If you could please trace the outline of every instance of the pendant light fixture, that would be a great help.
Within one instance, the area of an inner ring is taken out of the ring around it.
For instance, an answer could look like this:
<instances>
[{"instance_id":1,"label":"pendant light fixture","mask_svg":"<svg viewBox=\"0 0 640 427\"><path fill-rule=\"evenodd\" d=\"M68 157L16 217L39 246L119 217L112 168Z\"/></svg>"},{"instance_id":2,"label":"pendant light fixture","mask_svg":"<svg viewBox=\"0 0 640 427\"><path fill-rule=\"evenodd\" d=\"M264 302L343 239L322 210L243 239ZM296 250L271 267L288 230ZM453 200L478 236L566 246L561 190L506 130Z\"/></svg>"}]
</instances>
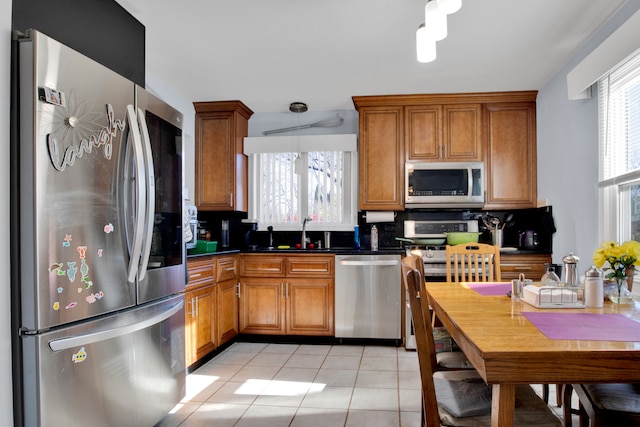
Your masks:
<instances>
[{"instance_id":1,"label":"pendant light fixture","mask_svg":"<svg viewBox=\"0 0 640 427\"><path fill-rule=\"evenodd\" d=\"M439 11L436 0L430 0L426 3L425 10L425 27L428 37L435 41L443 40L447 35L447 16Z\"/></svg>"},{"instance_id":2,"label":"pendant light fixture","mask_svg":"<svg viewBox=\"0 0 640 427\"><path fill-rule=\"evenodd\" d=\"M449 15L454 13L460 10L462 4L462 0L436 0L438 10L443 14Z\"/></svg>"},{"instance_id":3,"label":"pendant light fixture","mask_svg":"<svg viewBox=\"0 0 640 427\"><path fill-rule=\"evenodd\" d=\"M426 31L425 24L421 24L416 32L416 40L417 58L418 62L425 63L431 62L436 59L436 44L435 40L431 39Z\"/></svg>"},{"instance_id":4,"label":"pendant light fixture","mask_svg":"<svg viewBox=\"0 0 640 427\"><path fill-rule=\"evenodd\" d=\"M461 0L427 0L425 7L425 23L420 25L416 33L416 40L417 60L422 63L430 62L436 59L436 42L444 39L447 35L447 14L451 14L457 12L461 7Z\"/></svg>"}]
</instances>

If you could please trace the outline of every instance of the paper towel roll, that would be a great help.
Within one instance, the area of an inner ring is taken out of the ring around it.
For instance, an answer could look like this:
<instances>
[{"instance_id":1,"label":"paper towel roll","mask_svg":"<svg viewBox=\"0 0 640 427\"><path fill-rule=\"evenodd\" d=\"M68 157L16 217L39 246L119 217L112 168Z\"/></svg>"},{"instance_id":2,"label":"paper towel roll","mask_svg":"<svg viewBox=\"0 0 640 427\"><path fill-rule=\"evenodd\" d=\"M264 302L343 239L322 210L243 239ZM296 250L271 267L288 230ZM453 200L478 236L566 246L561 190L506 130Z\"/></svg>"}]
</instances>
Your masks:
<instances>
[{"instance_id":1,"label":"paper towel roll","mask_svg":"<svg viewBox=\"0 0 640 427\"><path fill-rule=\"evenodd\" d=\"M366 211L365 217L367 223L393 222L394 222L395 215L394 211Z\"/></svg>"}]
</instances>

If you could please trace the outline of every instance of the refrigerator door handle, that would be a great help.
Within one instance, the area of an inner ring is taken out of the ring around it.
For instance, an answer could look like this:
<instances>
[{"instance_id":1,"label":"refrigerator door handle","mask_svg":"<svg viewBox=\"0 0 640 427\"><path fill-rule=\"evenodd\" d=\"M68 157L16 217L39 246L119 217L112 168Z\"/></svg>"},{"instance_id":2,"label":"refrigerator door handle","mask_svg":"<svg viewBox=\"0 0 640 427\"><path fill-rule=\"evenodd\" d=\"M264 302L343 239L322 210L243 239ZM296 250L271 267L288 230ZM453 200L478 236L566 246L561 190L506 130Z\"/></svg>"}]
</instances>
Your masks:
<instances>
[{"instance_id":1,"label":"refrigerator door handle","mask_svg":"<svg viewBox=\"0 0 640 427\"><path fill-rule=\"evenodd\" d=\"M145 183L143 182L144 172L144 157L139 129L135 111L133 105L127 105L127 118L130 130L129 135L132 140L133 146L136 190L135 205L135 220L133 242L132 242L128 273L128 283L134 283L138 270L142 248L143 236L143 230L146 206L145 205Z\"/></svg>"},{"instance_id":2,"label":"refrigerator door handle","mask_svg":"<svg viewBox=\"0 0 640 427\"><path fill-rule=\"evenodd\" d=\"M132 324L120 327L112 328L107 330L78 336L68 337L49 341L48 345L52 351L59 351L99 342L118 337L128 335L140 330L148 328L169 318L178 312L184 304L182 300L165 310L153 316Z\"/></svg>"},{"instance_id":3,"label":"refrigerator door handle","mask_svg":"<svg viewBox=\"0 0 640 427\"><path fill-rule=\"evenodd\" d=\"M142 136L142 148L145 168L146 194L146 211L144 227L144 234L140 265L138 269L138 278L140 281L144 279L146 275L151 248L153 230L155 213L155 180L153 160L152 156L150 139L144 113L139 107L137 111L139 129Z\"/></svg>"}]
</instances>

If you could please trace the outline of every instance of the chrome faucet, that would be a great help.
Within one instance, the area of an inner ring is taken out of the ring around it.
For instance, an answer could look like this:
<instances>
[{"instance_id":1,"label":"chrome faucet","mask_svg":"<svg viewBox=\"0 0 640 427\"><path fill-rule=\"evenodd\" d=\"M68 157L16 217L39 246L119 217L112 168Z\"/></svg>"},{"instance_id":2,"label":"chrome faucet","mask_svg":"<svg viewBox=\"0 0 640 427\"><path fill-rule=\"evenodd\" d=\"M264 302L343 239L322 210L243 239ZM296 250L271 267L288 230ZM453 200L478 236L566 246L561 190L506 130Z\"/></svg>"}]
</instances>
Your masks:
<instances>
[{"instance_id":1,"label":"chrome faucet","mask_svg":"<svg viewBox=\"0 0 640 427\"><path fill-rule=\"evenodd\" d=\"M269 235L269 249L273 249L273 226L268 226L267 228Z\"/></svg>"},{"instance_id":2,"label":"chrome faucet","mask_svg":"<svg viewBox=\"0 0 640 427\"><path fill-rule=\"evenodd\" d=\"M312 218L310 217L306 217L303 221L302 233L301 238L301 247L302 249L306 249L307 245L306 247L307 242L306 233L305 228L306 230L306 225L307 221L312 221Z\"/></svg>"}]
</instances>

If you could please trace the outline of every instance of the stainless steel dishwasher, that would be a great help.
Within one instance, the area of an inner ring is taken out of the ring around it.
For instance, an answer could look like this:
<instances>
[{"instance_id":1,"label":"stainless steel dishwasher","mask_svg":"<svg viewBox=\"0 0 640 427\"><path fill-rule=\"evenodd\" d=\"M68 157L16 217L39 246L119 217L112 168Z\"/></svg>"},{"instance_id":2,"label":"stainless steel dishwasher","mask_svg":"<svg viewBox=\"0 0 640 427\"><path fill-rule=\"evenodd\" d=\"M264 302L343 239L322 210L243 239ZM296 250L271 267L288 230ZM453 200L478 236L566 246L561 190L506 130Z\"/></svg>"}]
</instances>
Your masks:
<instances>
[{"instance_id":1,"label":"stainless steel dishwasher","mask_svg":"<svg viewBox=\"0 0 640 427\"><path fill-rule=\"evenodd\" d=\"M335 255L335 334L337 338L401 339L401 298L403 294L401 288L401 255L380 254L378 255Z\"/></svg>"}]
</instances>

